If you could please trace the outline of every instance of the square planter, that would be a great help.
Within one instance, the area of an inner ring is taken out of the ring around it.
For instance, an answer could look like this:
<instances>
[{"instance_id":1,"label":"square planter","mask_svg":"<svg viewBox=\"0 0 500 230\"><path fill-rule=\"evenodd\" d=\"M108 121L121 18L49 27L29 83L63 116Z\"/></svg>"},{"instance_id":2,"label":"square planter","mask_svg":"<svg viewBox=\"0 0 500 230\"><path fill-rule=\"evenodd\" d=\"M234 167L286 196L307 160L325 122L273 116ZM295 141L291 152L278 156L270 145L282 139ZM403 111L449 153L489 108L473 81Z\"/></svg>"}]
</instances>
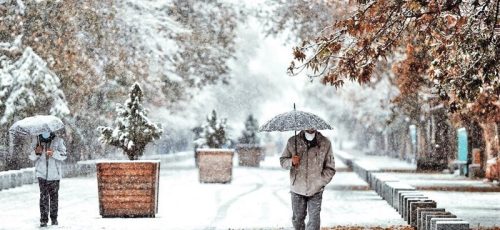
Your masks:
<instances>
[{"instance_id":1,"label":"square planter","mask_svg":"<svg viewBox=\"0 0 500 230\"><path fill-rule=\"evenodd\" d=\"M241 144L236 146L236 151L238 154L238 158L239 166L259 167L263 154L263 150L260 146L254 145Z\"/></svg>"},{"instance_id":2,"label":"square planter","mask_svg":"<svg viewBox=\"0 0 500 230\"><path fill-rule=\"evenodd\" d=\"M98 184L99 208L101 217L154 217L158 210L159 175L160 165L160 161L150 160L152 161L103 161L96 163Z\"/></svg>"},{"instance_id":3,"label":"square planter","mask_svg":"<svg viewBox=\"0 0 500 230\"><path fill-rule=\"evenodd\" d=\"M227 183L231 182L232 178L233 158L234 154L234 150L230 149L197 149L198 156L199 176L199 181L202 183Z\"/></svg>"}]
</instances>

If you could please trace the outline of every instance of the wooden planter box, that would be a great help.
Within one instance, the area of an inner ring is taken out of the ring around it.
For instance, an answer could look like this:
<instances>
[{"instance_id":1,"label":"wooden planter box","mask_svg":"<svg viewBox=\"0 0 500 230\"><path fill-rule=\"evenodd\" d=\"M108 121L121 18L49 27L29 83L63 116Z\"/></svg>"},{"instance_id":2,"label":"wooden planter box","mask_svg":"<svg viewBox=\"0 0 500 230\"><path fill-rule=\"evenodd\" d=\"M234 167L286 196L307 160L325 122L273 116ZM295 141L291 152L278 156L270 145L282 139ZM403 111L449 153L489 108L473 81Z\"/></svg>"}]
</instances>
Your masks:
<instances>
[{"instance_id":1,"label":"wooden planter box","mask_svg":"<svg viewBox=\"0 0 500 230\"><path fill-rule=\"evenodd\" d=\"M258 167L260 166L260 161L262 160L264 153L263 155L263 150L260 146L254 145L246 145L242 144L237 146L236 150L238 154L238 158L239 166L243 166Z\"/></svg>"},{"instance_id":2,"label":"wooden planter box","mask_svg":"<svg viewBox=\"0 0 500 230\"><path fill-rule=\"evenodd\" d=\"M96 164L97 172L100 216L104 217L154 217L158 210L159 175L160 165L160 161L114 161L100 162Z\"/></svg>"},{"instance_id":3,"label":"wooden planter box","mask_svg":"<svg viewBox=\"0 0 500 230\"><path fill-rule=\"evenodd\" d=\"M202 183L227 183L231 182L232 178L232 171L234 150L230 149L197 149L198 156L199 176L199 181Z\"/></svg>"}]
</instances>

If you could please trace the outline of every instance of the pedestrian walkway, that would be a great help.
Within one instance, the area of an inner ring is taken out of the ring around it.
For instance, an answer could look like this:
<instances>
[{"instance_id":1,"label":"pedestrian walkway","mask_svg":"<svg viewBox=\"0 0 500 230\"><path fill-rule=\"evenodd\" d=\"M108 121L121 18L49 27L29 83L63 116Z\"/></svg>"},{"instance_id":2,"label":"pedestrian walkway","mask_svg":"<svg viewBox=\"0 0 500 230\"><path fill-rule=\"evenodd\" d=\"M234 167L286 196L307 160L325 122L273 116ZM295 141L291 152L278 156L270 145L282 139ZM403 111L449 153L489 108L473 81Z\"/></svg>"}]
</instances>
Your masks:
<instances>
[{"instance_id":1,"label":"pedestrian walkway","mask_svg":"<svg viewBox=\"0 0 500 230\"><path fill-rule=\"evenodd\" d=\"M250 168L234 166L232 183L228 184L199 184L198 179L198 172L194 165L193 159L167 163L162 165L160 180L159 213L156 218L100 218L99 213L96 174L88 177L68 178L61 180L60 197L59 225L56 229L226 229L230 228L243 229L291 229L291 212L288 176L287 170L279 170L279 156L269 156L263 163L261 168ZM367 184L352 172L338 172L330 185L326 187L323 197L322 226L381 226L406 225L397 213L373 191L367 189ZM37 183L0 191L0 201L2 212L0 212L0 229L36 229L39 223L38 192ZM338 161L339 171L346 171L347 167Z\"/></svg>"},{"instance_id":2,"label":"pedestrian walkway","mask_svg":"<svg viewBox=\"0 0 500 230\"><path fill-rule=\"evenodd\" d=\"M376 174L381 176L397 178L398 180L414 187L430 199L435 201L442 207L455 214L459 217L469 222L471 227L500 227L500 202L497 201L500 196L500 187L479 179L471 179L460 175L440 173L416 173L416 166L400 159L392 158L386 156L366 155L356 150L348 150L344 151L337 151L340 159L352 165L365 167L378 172Z\"/></svg>"}]
</instances>

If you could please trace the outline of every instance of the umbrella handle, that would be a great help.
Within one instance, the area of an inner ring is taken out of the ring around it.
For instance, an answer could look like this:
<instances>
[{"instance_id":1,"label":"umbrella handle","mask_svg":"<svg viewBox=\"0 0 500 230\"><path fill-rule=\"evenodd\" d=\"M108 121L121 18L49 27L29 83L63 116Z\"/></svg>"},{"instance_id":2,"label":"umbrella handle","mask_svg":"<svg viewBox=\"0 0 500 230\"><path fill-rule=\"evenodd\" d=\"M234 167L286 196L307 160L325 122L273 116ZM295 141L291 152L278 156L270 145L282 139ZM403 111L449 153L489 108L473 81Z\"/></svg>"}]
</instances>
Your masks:
<instances>
[{"instance_id":1,"label":"umbrella handle","mask_svg":"<svg viewBox=\"0 0 500 230\"><path fill-rule=\"evenodd\" d=\"M295 135L295 155L298 155L297 150L297 131L296 130L294 131Z\"/></svg>"},{"instance_id":2,"label":"umbrella handle","mask_svg":"<svg viewBox=\"0 0 500 230\"><path fill-rule=\"evenodd\" d=\"M295 142L295 150L294 154L295 156L299 156L298 152L297 151L297 132L296 130L294 131L295 135L295 140L294 138ZM294 166L294 167L298 168L298 165ZM295 103L294 106L295 108Z\"/></svg>"}]
</instances>

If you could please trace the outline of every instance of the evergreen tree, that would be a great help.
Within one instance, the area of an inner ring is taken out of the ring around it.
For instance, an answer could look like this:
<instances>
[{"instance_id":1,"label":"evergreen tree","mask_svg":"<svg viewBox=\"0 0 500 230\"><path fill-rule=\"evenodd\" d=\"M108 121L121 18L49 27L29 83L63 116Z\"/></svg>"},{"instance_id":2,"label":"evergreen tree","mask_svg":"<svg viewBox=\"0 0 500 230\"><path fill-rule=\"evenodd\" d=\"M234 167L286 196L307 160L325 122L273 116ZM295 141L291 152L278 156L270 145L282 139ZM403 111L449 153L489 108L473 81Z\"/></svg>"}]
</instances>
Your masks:
<instances>
[{"instance_id":1,"label":"evergreen tree","mask_svg":"<svg viewBox=\"0 0 500 230\"><path fill-rule=\"evenodd\" d=\"M259 129L257 120L252 116L254 115L249 115L245 123L245 130L243 130L242 135L239 139L239 143L244 144L259 144L260 140L257 135Z\"/></svg>"},{"instance_id":2,"label":"evergreen tree","mask_svg":"<svg viewBox=\"0 0 500 230\"><path fill-rule=\"evenodd\" d=\"M31 48L26 48L20 58L14 62L8 61L8 58L4 58L5 61L0 66L0 124L8 124L17 118L22 118L38 114L50 114L62 117L69 114L69 110L66 102L64 92L58 88L61 86L59 77L46 66L46 62L41 59Z\"/></svg>"},{"instance_id":3,"label":"evergreen tree","mask_svg":"<svg viewBox=\"0 0 500 230\"><path fill-rule=\"evenodd\" d=\"M195 145L196 144L201 147L217 148L221 148L227 144L228 140L226 136L226 119L217 120L217 115L215 110L213 110L211 116L208 116L206 121L203 126L203 132L200 138L195 141Z\"/></svg>"},{"instance_id":4,"label":"evergreen tree","mask_svg":"<svg viewBox=\"0 0 500 230\"><path fill-rule=\"evenodd\" d=\"M116 124L114 129L107 127L99 126L97 130L101 133L100 140L105 143L121 148L130 160L137 160L143 153L147 144L155 139L159 139L163 131L160 124L155 124L149 121L147 117L147 112L141 104L142 102L143 92L138 83L134 83L130 90L130 98L126 101L124 106L118 105L116 110L118 114L118 118L115 120Z\"/></svg>"}]
</instances>

